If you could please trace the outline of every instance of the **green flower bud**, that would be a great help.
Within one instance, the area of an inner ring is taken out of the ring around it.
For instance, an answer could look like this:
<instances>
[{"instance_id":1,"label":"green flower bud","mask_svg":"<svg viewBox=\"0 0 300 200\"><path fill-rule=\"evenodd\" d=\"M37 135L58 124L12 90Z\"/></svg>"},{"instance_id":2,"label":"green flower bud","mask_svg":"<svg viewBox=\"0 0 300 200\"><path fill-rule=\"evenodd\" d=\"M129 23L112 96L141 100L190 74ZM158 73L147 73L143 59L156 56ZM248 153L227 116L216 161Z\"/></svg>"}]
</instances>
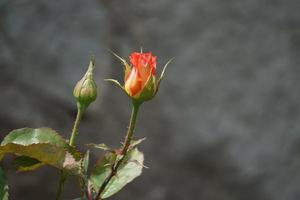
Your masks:
<instances>
[{"instance_id":1,"label":"green flower bud","mask_svg":"<svg viewBox=\"0 0 300 200\"><path fill-rule=\"evenodd\" d=\"M80 105L82 108L86 108L91 103L96 100L97 94L97 87L95 82L93 78L94 62L94 61L95 60L91 59L86 73L83 77L76 85L74 89L73 94L77 101L79 107Z\"/></svg>"}]
</instances>

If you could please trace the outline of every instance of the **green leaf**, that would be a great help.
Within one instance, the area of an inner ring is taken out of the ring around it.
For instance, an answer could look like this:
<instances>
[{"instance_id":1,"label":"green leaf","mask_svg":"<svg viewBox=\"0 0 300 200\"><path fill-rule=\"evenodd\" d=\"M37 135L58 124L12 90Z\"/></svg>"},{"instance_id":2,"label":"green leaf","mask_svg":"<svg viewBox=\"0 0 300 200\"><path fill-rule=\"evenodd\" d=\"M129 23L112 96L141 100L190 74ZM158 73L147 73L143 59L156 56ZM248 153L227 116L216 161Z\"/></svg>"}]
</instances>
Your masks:
<instances>
[{"instance_id":1,"label":"green leaf","mask_svg":"<svg viewBox=\"0 0 300 200\"><path fill-rule=\"evenodd\" d=\"M81 161L81 177L78 178L79 183L80 185L81 193L84 197L86 189L88 186L88 173L87 175L89 164L90 152L91 151L87 150L82 160ZM78 199L80 199L79 197Z\"/></svg>"},{"instance_id":2,"label":"green leaf","mask_svg":"<svg viewBox=\"0 0 300 200\"><path fill-rule=\"evenodd\" d=\"M99 144L89 143L91 144L85 144L89 147L91 147L104 150L105 151L111 151L111 147L110 149L106 144L103 143Z\"/></svg>"},{"instance_id":3,"label":"green leaf","mask_svg":"<svg viewBox=\"0 0 300 200\"><path fill-rule=\"evenodd\" d=\"M49 128L39 128L35 129L31 128L20 128L22 129L17 129L10 132L3 140L1 144L1 146L3 146L7 144L12 143L26 146L27 145L38 144L43 143L47 143L59 146L65 146L66 143L64 139L60 136L53 130Z\"/></svg>"},{"instance_id":4,"label":"green leaf","mask_svg":"<svg viewBox=\"0 0 300 200\"><path fill-rule=\"evenodd\" d=\"M0 199L3 200L8 200L9 195L8 194L8 184L7 186L5 175L2 169L0 167Z\"/></svg>"},{"instance_id":5,"label":"green leaf","mask_svg":"<svg viewBox=\"0 0 300 200\"><path fill-rule=\"evenodd\" d=\"M55 167L66 171L72 174L80 174L81 162L81 155L72 147L67 144L66 141L53 130L48 128L40 128L36 129L28 128L24 128L20 129L14 130L7 135L2 142L0 148L0 157L8 153L11 153L20 156L24 156L32 158L37 160L44 164L48 164Z\"/></svg>"},{"instance_id":6,"label":"green leaf","mask_svg":"<svg viewBox=\"0 0 300 200\"><path fill-rule=\"evenodd\" d=\"M142 173L144 157L143 153L142 153L135 148L135 149L130 150L121 162L122 162L119 167L116 174L110 181L107 185L100 198L107 198L113 195L119 191L127 184L137 177ZM105 180L112 172L112 167L115 163L116 159L116 154L110 152L105 155L103 159L98 162L91 176L90 180L94 188L97 192Z\"/></svg>"},{"instance_id":7,"label":"green leaf","mask_svg":"<svg viewBox=\"0 0 300 200\"><path fill-rule=\"evenodd\" d=\"M145 140L147 139L145 137L137 140L131 140L130 144L129 149L133 149L133 148L141 143Z\"/></svg>"},{"instance_id":8,"label":"green leaf","mask_svg":"<svg viewBox=\"0 0 300 200\"><path fill-rule=\"evenodd\" d=\"M38 160L30 157L24 156L20 156L18 157L14 160L14 164L17 168L18 171L31 171L36 169L44 165L44 163L42 163Z\"/></svg>"},{"instance_id":9,"label":"green leaf","mask_svg":"<svg viewBox=\"0 0 300 200\"><path fill-rule=\"evenodd\" d=\"M84 156L84 157L82 161L82 166L83 174L87 174L89 165L90 153L89 149Z\"/></svg>"}]
</instances>

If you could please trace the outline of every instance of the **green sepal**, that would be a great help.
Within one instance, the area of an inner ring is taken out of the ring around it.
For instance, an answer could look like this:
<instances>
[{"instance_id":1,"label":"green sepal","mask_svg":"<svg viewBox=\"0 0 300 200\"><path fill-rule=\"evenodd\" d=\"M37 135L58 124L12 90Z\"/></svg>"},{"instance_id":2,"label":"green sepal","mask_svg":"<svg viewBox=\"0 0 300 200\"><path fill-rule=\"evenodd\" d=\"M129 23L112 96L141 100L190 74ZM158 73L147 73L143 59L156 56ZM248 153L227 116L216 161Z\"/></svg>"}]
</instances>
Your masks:
<instances>
[{"instance_id":1,"label":"green sepal","mask_svg":"<svg viewBox=\"0 0 300 200\"><path fill-rule=\"evenodd\" d=\"M165 75L165 73L167 66L171 63L174 58L171 58L171 59L167 61L167 62L163 68L163 69L157 83L157 86L154 96L156 95L159 89L160 85L161 82Z\"/></svg>"},{"instance_id":2,"label":"green sepal","mask_svg":"<svg viewBox=\"0 0 300 200\"><path fill-rule=\"evenodd\" d=\"M0 149L0 155L2 158L4 154L10 153L14 154L18 156L24 156L32 158L37 160L42 163L47 164L62 170L66 171L67 173L79 175L81 174L80 170L81 166L81 157L80 153L66 143L66 141L53 130L48 128L39 128L37 129L27 128L12 130L4 139L1 144Z\"/></svg>"},{"instance_id":3,"label":"green sepal","mask_svg":"<svg viewBox=\"0 0 300 200\"><path fill-rule=\"evenodd\" d=\"M137 95L133 97L131 97L137 101L142 102L150 100L155 96L157 89L158 83L157 85L157 80L155 76L151 75L147 81L145 85L140 94Z\"/></svg>"},{"instance_id":4,"label":"green sepal","mask_svg":"<svg viewBox=\"0 0 300 200\"><path fill-rule=\"evenodd\" d=\"M171 63L174 58L171 58L171 59L167 61L167 62L163 68L162 72L161 73L160 78L158 80L158 85L160 82L164 77L167 66Z\"/></svg>"},{"instance_id":5,"label":"green sepal","mask_svg":"<svg viewBox=\"0 0 300 200\"><path fill-rule=\"evenodd\" d=\"M118 80L112 79L104 79L104 81L111 82L117 86L122 89L122 90L126 95L130 97L127 93L124 87L124 86L121 85Z\"/></svg>"},{"instance_id":6,"label":"green sepal","mask_svg":"<svg viewBox=\"0 0 300 200\"><path fill-rule=\"evenodd\" d=\"M129 72L131 70L131 66L128 64L126 60L121 57L111 50L109 50L115 57L119 59L123 65L124 72L125 74L125 78L126 76Z\"/></svg>"},{"instance_id":7,"label":"green sepal","mask_svg":"<svg viewBox=\"0 0 300 200\"><path fill-rule=\"evenodd\" d=\"M104 79L104 81L112 82L113 83L117 86L121 88L124 92L126 92L124 88L119 82L118 80L112 79Z\"/></svg>"},{"instance_id":8,"label":"green sepal","mask_svg":"<svg viewBox=\"0 0 300 200\"><path fill-rule=\"evenodd\" d=\"M144 157L143 153L142 153L136 148L127 152L127 154L121 162L122 162L119 167L116 174L112 178L105 188L105 189L101 195L101 199L107 198L113 195L119 191L127 184L137 177L141 175L143 167ZM92 174L90 180L95 191L99 190L99 189L108 176L112 173L112 166L116 165L117 160L119 160L123 157L114 153L109 152L99 161L98 161Z\"/></svg>"},{"instance_id":9,"label":"green sepal","mask_svg":"<svg viewBox=\"0 0 300 200\"><path fill-rule=\"evenodd\" d=\"M4 172L0 167L0 199L3 200L8 200L9 198L8 189L9 191L8 185L7 185L5 176Z\"/></svg>"}]
</instances>

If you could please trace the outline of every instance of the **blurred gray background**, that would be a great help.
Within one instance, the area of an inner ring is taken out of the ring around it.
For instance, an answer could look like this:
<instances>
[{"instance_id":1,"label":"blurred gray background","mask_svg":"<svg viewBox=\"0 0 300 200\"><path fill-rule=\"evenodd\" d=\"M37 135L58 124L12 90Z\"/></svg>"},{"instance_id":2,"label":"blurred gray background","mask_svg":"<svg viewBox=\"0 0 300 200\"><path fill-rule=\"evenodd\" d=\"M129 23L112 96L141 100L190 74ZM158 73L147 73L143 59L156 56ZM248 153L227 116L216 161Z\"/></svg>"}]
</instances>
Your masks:
<instances>
[{"instance_id":1,"label":"blurred gray background","mask_svg":"<svg viewBox=\"0 0 300 200\"><path fill-rule=\"evenodd\" d=\"M96 77L99 88L99 97L85 114L77 141L81 149L85 150L84 143L106 143L117 148L124 135L130 112L130 101L119 89L109 83L103 82L103 78L116 78L122 81L122 66L106 49L111 49L126 58L133 51L139 51L140 46L158 56L158 70L162 67L169 58L176 57L169 67L159 92L154 100L144 104L139 115L136 133L137 138L148 137L140 147L146 157L145 165L149 167L141 176L111 199L154 200L300 200L300 23L300 0L190 0L186 1L158 0L146 1L140 0L92 0L88 1L72 0L51 1L47 0L0 0L0 127L1 139L13 128L50 126L68 138L76 112L75 102L72 96L73 87L87 69L89 51L96 56ZM32 173L17 173L8 161L5 166L10 187L11 200L54 199L58 178L58 172L50 167L44 167ZM67 200L77 197L78 186L74 178L70 178L63 196ZM93 151L93 162L100 156L101 152Z\"/></svg>"}]
</instances>

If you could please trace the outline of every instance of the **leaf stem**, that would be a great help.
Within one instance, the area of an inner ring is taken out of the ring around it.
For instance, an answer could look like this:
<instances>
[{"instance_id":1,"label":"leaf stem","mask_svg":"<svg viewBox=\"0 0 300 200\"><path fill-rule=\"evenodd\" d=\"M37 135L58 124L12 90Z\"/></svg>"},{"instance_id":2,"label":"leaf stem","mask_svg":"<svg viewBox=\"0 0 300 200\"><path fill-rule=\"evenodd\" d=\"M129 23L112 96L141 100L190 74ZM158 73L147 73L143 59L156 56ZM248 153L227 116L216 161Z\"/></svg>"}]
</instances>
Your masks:
<instances>
[{"instance_id":1,"label":"leaf stem","mask_svg":"<svg viewBox=\"0 0 300 200\"><path fill-rule=\"evenodd\" d=\"M109 176L105 179L103 183L100 187L96 196L95 200L102 200L101 197L102 192L103 192L110 181L117 173L118 169L126 155L130 146L130 145L134 131L139 107L141 104L141 102L133 101L133 105L128 129L122 149L121 150L121 154L124 156L119 160L118 160L116 164L112 165L111 172Z\"/></svg>"},{"instance_id":2,"label":"leaf stem","mask_svg":"<svg viewBox=\"0 0 300 200\"><path fill-rule=\"evenodd\" d=\"M75 139L78 133L78 129L80 122L82 118L83 113L85 109L85 108L77 104L77 114L72 131L71 136L69 141L69 145L72 146L76 145L75 144ZM56 200L60 200L61 198L61 196L64 186L66 180L68 175L62 170L60 172L60 177L59 184L56 197Z\"/></svg>"}]
</instances>

